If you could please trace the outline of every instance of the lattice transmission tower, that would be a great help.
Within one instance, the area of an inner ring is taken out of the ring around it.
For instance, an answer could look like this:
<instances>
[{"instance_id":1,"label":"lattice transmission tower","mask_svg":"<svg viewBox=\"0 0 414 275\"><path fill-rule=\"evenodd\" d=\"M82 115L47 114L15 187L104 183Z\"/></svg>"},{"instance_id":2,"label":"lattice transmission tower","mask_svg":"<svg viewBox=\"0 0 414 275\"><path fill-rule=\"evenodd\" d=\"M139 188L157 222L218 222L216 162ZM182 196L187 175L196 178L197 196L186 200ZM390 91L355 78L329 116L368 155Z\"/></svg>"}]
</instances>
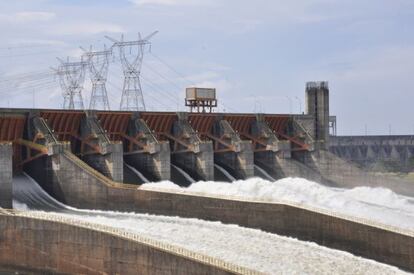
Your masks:
<instances>
[{"instance_id":1,"label":"lattice transmission tower","mask_svg":"<svg viewBox=\"0 0 414 275\"><path fill-rule=\"evenodd\" d=\"M89 51L86 50L81 47L84 52L84 57L86 57L88 64L92 86L91 99L90 97L89 109L96 110L110 110L110 106L107 93L106 87L107 73L108 75L109 58L112 54L112 49L107 50L105 46L103 51L92 51L92 45Z\"/></svg>"},{"instance_id":2,"label":"lattice transmission tower","mask_svg":"<svg viewBox=\"0 0 414 275\"><path fill-rule=\"evenodd\" d=\"M112 48L119 48L119 56L122 66L124 77L124 82L120 106L120 110L137 111L144 111L146 109L140 80L140 76L144 53L147 47L152 44L148 41L158 32L157 30L144 38L138 33L138 40L132 41L124 41L123 34L120 41L107 36L105 37L114 43Z\"/></svg>"},{"instance_id":3,"label":"lattice transmission tower","mask_svg":"<svg viewBox=\"0 0 414 275\"><path fill-rule=\"evenodd\" d=\"M63 95L64 99L63 108L66 109L84 109L84 105L82 95L83 86L85 77L85 69L88 63L81 58L81 61L75 62L69 62L69 58L65 61L59 58L57 58L60 62L59 68L55 70L58 76L60 81L60 85L63 91Z\"/></svg>"}]
</instances>

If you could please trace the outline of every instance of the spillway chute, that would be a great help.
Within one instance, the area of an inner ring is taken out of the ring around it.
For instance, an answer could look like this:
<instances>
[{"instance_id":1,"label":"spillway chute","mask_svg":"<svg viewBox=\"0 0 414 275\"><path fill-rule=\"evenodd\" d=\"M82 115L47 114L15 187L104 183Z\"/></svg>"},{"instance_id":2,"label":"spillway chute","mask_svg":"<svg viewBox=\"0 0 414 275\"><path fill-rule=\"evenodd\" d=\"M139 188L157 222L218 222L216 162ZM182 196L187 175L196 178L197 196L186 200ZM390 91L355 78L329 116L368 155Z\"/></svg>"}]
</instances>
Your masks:
<instances>
[{"instance_id":1,"label":"spillway chute","mask_svg":"<svg viewBox=\"0 0 414 275\"><path fill-rule=\"evenodd\" d=\"M149 183L150 181L139 171L134 167L124 162L125 166L136 176L141 180L141 183Z\"/></svg>"},{"instance_id":2,"label":"spillway chute","mask_svg":"<svg viewBox=\"0 0 414 275\"><path fill-rule=\"evenodd\" d=\"M196 182L189 174L179 167L177 165L171 164L171 170L173 181L180 185L188 186L189 185Z\"/></svg>"},{"instance_id":3,"label":"spillway chute","mask_svg":"<svg viewBox=\"0 0 414 275\"><path fill-rule=\"evenodd\" d=\"M264 179L274 182L276 181L276 179L272 177L269 173L259 166L255 164L254 163L255 176L258 176Z\"/></svg>"},{"instance_id":4,"label":"spillway chute","mask_svg":"<svg viewBox=\"0 0 414 275\"><path fill-rule=\"evenodd\" d=\"M36 209L50 211L60 211L68 209L68 207L55 199L51 196L45 191L39 185L35 180L25 173L18 175L13 178L13 200L19 203L26 205L30 209Z\"/></svg>"},{"instance_id":5,"label":"spillway chute","mask_svg":"<svg viewBox=\"0 0 414 275\"><path fill-rule=\"evenodd\" d=\"M214 171L217 172L218 172L222 174L227 180L231 182L236 181L236 178L235 178L225 169L221 166L215 163L214 166L216 170ZM218 177L218 175L215 175L215 177Z\"/></svg>"}]
</instances>

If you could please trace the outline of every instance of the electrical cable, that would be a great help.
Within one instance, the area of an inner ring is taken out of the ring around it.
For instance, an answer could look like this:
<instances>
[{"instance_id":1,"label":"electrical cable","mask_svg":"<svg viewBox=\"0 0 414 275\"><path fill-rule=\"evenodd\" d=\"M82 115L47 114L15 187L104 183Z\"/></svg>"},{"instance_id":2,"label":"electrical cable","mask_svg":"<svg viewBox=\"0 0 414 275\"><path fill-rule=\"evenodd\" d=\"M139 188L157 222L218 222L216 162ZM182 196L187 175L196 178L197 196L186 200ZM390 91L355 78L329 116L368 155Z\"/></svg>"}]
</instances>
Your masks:
<instances>
[{"instance_id":1,"label":"electrical cable","mask_svg":"<svg viewBox=\"0 0 414 275\"><path fill-rule=\"evenodd\" d=\"M192 86L195 86L195 83L194 83L189 80L182 74L166 62L160 58L160 57L156 55L151 51L150 54L165 66L171 70L171 71L175 73L181 78Z\"/></svg>"}]
</instances>

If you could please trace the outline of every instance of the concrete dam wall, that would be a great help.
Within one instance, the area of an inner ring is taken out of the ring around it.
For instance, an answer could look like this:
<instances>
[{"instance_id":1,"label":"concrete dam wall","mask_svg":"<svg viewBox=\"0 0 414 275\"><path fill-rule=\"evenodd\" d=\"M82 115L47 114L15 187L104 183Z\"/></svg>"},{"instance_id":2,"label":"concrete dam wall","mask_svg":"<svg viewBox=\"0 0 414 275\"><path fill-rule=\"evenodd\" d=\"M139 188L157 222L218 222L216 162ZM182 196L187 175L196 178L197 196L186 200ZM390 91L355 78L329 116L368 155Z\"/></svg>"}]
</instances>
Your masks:
<instances>
[{"instance_id":1,"label":"concrete dam wall","mask_svg":"<svg viewBox=\"0 0 414 275\"><path fill-rule=\"evenodd\" d=\"M61 170L55 170L56 179L62 178L62 181L56 180L52 183L53 194L58 200L75 207L82 208L144 213L195 218L239 225L247 227L261 229L268 232L295 237L302 240L313 241L322 245L351 252L351 253L400 267L409 270L414 270L414 239L412 234L358 219L349 218L318 210L292 204L280 203L270 203L246 201L235 198L208 197L195 194L188 194L156 191L142 190L135 186L119 184L108 179L95 171L69 152L64 152L57 161Z\"/></svg>"},{"instance_id":2,"label":"concrete dam wall","mask_svg":"<svg viewBox=\"0 0 414 275\"><path fill-rule=\"evenodd\" d=\"M414 171L414 136L410 135L403 135L401 136L331 136L329 143L329 151L341 158L356 163L363 169L378 172L404 172L406 173Z\"/></svg>"},{"instance_id":3,"label":"concrete dam wall","mask_svg":"<svg viewBox=\"0 0 414 275\"><path fill-rule=\"evenodd\" d=\"M0 175L0 207L11 208L12 188L12 174L24 171L36 180L46 192L61 202L79 208L124 211L196 218L231 223L310 241L397 266L414 272L414 247L412 234L379 225L293 204L246 201L235 198L205 197L197 195L140 190L139 185L144 178L152 181L173 180L182 185L188 185L193 180L217 180L218 170L229 179L244 179L254 176L262 169L262 175L277 179L289 176L298 176L336 187L352 188L361 184L386 187L405 195L414 195L413 183L390 177L377 177L327 151L329 140L329 100L327 87L318 87L310 85L307 89L307 113L303 115L255 114L199 114L189 113L117 112L17 109L0 109L0 171L5 172ZM70 238L78 240L90 235L98 243L109 244L99 250L103 259L90 257L90 266L111 273L122 268L141 268L136 265L109 263L108 255L116 254L116 259L126 258L144 264L140 254L148 255L151 266L144 267L147 273L179 273L181 264L189 270L199 270L201 274L222 274L235 271L186 257L170 257L170 251L157 252L140 244L132 254L114 251L110 241L97 228L81 229L67 221L63 223L19 215L3 214L0 220L6 231L0 232L9 243L23 236L34 246L54 251L62 246L44 242L44 235L36 237L35 233L50 227L50 234L60 236L65 232L74 230ZM27 256L31 254L30 246L19 245L14 248L7 247L9 253L22 254L20 261L28 268L59 271L59 258L42 258L35 262ZM166 259L159 266L175 266L177 270L155 269L158 264L152 257L161 253L160 259ZM74 265L66 267L80 270L81 259L77 259ZM82 248L77 244L67 247L73 253ZM4 263L10 260L5 252ZM62 241L63 247L69 243Z\"/></svg>"}]
</instances>

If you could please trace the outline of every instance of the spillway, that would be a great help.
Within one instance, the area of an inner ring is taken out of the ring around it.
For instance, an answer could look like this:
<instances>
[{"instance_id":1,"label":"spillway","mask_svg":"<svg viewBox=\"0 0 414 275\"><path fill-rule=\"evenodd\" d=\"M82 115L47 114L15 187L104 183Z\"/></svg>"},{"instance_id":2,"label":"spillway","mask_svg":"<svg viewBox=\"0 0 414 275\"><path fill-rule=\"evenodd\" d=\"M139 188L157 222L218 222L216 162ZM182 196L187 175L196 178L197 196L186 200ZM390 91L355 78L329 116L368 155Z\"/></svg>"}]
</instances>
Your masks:
<instances>
[{"instance_id":1,"label":"spillway","mask_svg":"<svg viewBox=\"0 0 414 275\"><path fill-rule=\"evenodd\" d=\"M26 206L28 210L31 209L49 211L59 211L59 212L68 210L68 207L63 204L59 202L49 195L30 177L26 174L21 174L23 175L18 175L13 178L13 206L25 209Z\"/></svg>"},{"instance_id":2,"label":"spillway","mask_svg":"<svg viewBox=\"0 0 414 275\"><path fill-rule=\"evenodd\" d=\"M237 197L244 199L255 200L269 202L292 202L340 213L352 217L357 217L400 228L414 230L414 207L413 198L397 194L388 189L382 188L362 187L358 187L351 189L343 189L330 187L300 178L287 178L272 182L264 180L260 178L254 178L246 180L239 180L229 184L226 182L198 182L186 188L180 187L171 182L149 183L140 187L147 190L171 190L183 192L194 193L209 196L213 195Z\"/></svg>"},{"instance_id":3,"label":"spillway","mask_svg":"<svg viewBox=\"0 0 414 275\"><path fill-rule=\"evenodd\" d=\"M218 177L219 179L219 175L217 174L221 174L221 177L230 182L236 181L236 179L226 170L221 166L215 163L214 165L215 169L215 173L216 181Z\"/></svg>"},{"instance_id":4,"label":"spillway","mask_svg":"<svg viewBox=\"0 0 414 275\"><path fill-rule=\"evenodd\" d=\"M255 175L267 180L272 181L276 181L276 179L274 179L271 175L258 165L255 164L254 167L255 171Z\"/></svg>"},{"instance_id":5,"label":"spillway","mask_svg":"<svg viewBox=\"0 0 414 275\"><path fill-rule=\"evenodd\" d=\"M182 169L176 165L172 164L171 165L171 176L173 181L178 183L183 186L187 186L191 184L196 182L191 176Z\"/></svg>"},{"instance_id":6,"label":"spillway","mask_svg":"<svg viewBox=\"0 0 414 275\"><path fill-rule=\"evenodd\" d=\"M23 210L27 209L49 211L48 215L58 215L118 228L130 232L136 233L146 237L179 246L184 248L269 274L277 273L283 270L288 273L322 273L383 274L404 274L396 268L354 256L348 253L319 246L315 244L273 234L263 232L259 230L245 228L235 225L225 225L218 222L209 222L200 220L142 214L87 210L81 210L66 206L58 202L48 195L37 183L27 176L23 175L13 179L16 186L14 194L15 206Z\"/></svg>"},{"instance_id":7,"label":"spillway","mask_svg":"<svg viewBox=\"0 0 414 275\"><path fill-rule=\"evenodd\" d=\"M135 168L133 166L129 165L126 163L123 164L127 167L125 168L129 169L136 177L138 177L142 183L146 183L150 182L144 175Z\"/></svg>"}]
</instances>

